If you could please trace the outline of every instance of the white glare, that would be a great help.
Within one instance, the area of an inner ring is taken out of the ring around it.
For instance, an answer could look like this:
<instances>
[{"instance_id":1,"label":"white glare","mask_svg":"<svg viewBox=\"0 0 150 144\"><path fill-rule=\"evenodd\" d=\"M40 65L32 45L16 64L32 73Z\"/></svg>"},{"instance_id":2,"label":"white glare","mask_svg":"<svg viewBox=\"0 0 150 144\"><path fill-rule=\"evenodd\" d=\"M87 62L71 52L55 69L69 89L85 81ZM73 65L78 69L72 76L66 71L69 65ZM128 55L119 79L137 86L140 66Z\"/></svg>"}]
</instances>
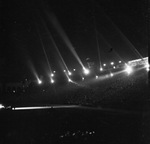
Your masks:
<instances>
[{"instance_id":1,"label":"white glare","mask_svg":"<svg viewBox=\"0 0 150 144\"><path fill-rule=\"evenodd\" d=\"M150 65L148 64L145 65L147 71L149 71L150 69Z\"/></svg>"},{"instance_id":2,"label":"white glare","mask_svg":"<svg viewBox=\"0 0 150 144\"><path fill-rule=\"evenodd\" d=\"M113 66L114 69L117 67Z\"/></svg>"},{"instance_id":3,"label":"white glare","mask_svg":"<svg viewBox=\"0 0 150 144\"><path fill-rule=\"evenodd\" d=\"M103 64L103 66L106 66L106 64Z\"/></svg>"},{"instance_id":4,"label":"white glare","mask_svg":"<svg viewBox=\"0 0 150 144\"><path fill-rule=\"evenodd\" d=\"M121 61L118 62L121 63Z\"/></svg>"},{"instance_id":5,"label":"white glare","mask_svg":"<svg viewBox=\"0 0 150 144\"><path fill-rule=\"evenodd\" d=\"M111 62L111 65L114 65L114 62Z\"/></svg>"},{"instance_id":6,"label":"white glare","mask_svg":"<svg viewBox=\"0 0 150 144\"><path fill-rule=\"evenodd\" d=\"M54 80L52 78L51 81L52 85L54 82Z\"/></svg>"},{"instance_id":7,"label":"white glare","mask_svg":"<svg viewBox=\"0 0 150 144\"><path fill-rule=\"evenodd\" d=\"M113 77L113 73L111 73L110 76Z\"/></svg>"},{"instance_id":8,"label":"white glare","mask_svg":"<svg viewBox=\"0 0 150 144\"><path fill-rule=\"evenodd\" d=\"M0 109L4 108L4 107L1 103L0 105Z\"/></svg>"},{"instance_id":9,"label":"white glare","mask_svg":"<svg viewBox=\"0 0 150 144\"><path fill-rule=\"evenodd\" d=\"M42 84L42 82L39 78L38 80L38 84Z\"/></svg>"},{"instance_id":10,"label":"white glare","mask_svg":"<svg viewBox=\"0 0 150 144\"><path fill-rule=\"evenodd\" d=\"M54 75L55 74L51 73L51 77L54 77Z\"/></svg>"},{"instance_id":11,"label":"white glare","mask_svg":"<svg viewBox=\"0 0 150 144\"><path fill-rule=\"evenodd\" d=\"M84 68L84 70L83 68L84 74L88 75L90 73L89 69Z\"/></svg>"},{"instance_id":12,"label":"white glare","mask_svg":"<svg viewBox=\"0 0 150 144\"><path fill-rule=\"evenodd\" d=\"M101 66L100 71L103 71L103 68Z\"/></svg>"},{"instance_id":13,"label":"white glare","mask_svg":"<svg viewBox=\"0 0 150 144\"><path fill-rule=\"evenodd\" d=\"M72 82L73 81L69 78L68 77L68 82Z\"/></svg>"},{"instance_id":14,"label":"white glare","mask_svg":"<svg viewBox=\"0 0 150 144\"><path fill-rule=\"evenodd\" d=\"M76 71L76 69L73 69L73 71Z\"/></svg>"},{"instance_id":15,"label":"white glare","mask_svg":"<svg viewBox=\"0 0 150 144\"><path fill-rule=\"evenodd\" d=\"M96 74L96 79L98 79L98 76Z\"/></svg>"},{"instance_id":16,"label":"white glare","mask_svg":"<svg viewBox=\"0 0 150 144\"><path fill-rule=\"evenodd\" d=\"M82 82L84 79L84 77L82 77Z\"/></svg>"},{"instance_id":17,"label":"white glare","mask_svg":"<svg viewBox=\"0 0 150 144\"><path fill-rule=\"evenodd\" d=\"M72 75L73 74L69 71L68 70L68 75Z\"/></svg>"},{"instance_id":18,"label":"white glare","mask_svg":"<svg viewBox=\"0 0 150 144\"><path fill-rule=\"evenodd\" d=\"M128 74L132 73L133 70L131 66L127 65L125 70Z\"/></svg>"},{"instance_id":19,"label":"white glare","mask_svg":"<svg viewBox=\"0 0 150 144\"><path fill-rule=\"evenodd\" d=\"M66 70L63 71L66 72Z\"/></svg>"}]
</instances>

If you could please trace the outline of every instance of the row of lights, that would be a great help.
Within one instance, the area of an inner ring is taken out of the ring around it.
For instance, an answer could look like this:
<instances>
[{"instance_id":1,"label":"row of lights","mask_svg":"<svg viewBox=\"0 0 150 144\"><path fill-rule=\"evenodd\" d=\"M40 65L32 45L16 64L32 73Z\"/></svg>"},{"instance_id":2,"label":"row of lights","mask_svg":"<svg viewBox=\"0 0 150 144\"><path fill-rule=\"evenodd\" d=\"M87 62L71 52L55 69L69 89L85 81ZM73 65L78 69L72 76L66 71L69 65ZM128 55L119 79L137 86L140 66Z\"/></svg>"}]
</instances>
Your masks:
<instances>
[{"instance_id":1,"label":"row of lights","mask_svg":"<svg viewBox=\"0 0 150 144\"><path fill-rule=\"evenodd\" d=\"M125 64L126 65L125 72L129 73L127 74L130 75L133 71L133 70L132 66ZM54 82L55 82L53 78L54 77L54 73L56 73L56 71L53 71L53 73L51 73L50 77L52 85ZM83 69L83 73L86 75L88 75L90 72L90 70L84 67ZM68 77L72 75L73 74L69 71L68 72L68 76L67 74L68 82L74 82ZM149 64L147 64L145 65L147 72L148 70L149 72L150 68ZM38 80L38 84L42 84L42 82L39 78ZM110 73L110 76L112 77L115 75L112 73ZM114 62L109 63L112 65L114 65ZM100 71L103 71L103 69L101 66ZM82 77L82 81L84 81L84 77ZM98 79L98 76L94 77L97 79ZM73 69L73 71L76 71L76 69ZM114 69L117 67L113 66ZM63 71L66 73L66 70ZM118 62L121 63L121 61ZM106 64L103 65L106 66Z\"/></svg>"}]
</instances>

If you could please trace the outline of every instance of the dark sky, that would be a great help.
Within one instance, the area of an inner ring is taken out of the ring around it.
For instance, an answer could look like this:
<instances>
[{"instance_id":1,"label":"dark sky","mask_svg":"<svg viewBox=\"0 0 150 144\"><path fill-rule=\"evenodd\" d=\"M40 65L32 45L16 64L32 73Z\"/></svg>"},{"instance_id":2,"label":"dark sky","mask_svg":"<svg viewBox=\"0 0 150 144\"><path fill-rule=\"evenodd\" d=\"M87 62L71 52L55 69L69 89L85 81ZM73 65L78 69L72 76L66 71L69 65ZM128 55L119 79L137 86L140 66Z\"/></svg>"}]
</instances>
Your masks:
<instances>
[{"instance_id":1,"label":"dark sky","mask_svg":"<svg viewBox=\"0 0 150 144\"><path fill-rule=\"evenodd\" d=\"M48 30L50 32L57 45L60 52L66 63L69 68L79 67L77 62L50 21L48 15L52 13L56 16L60 24L83 62L84 64L87 57L91 58L96 63L98 63L98 59L96 39L96 31L99 44L101 57L102 62L107 62L119 59L118 55L125 60L135 59L139 57L131 49L135 48L140 52L143 57L147 56L147 48L146 9L146 0L95 0L95 2L92 0L56 0L52 1L44 0L46 1L38 0L13 0L11 1L1 1L1 23L0 27L1 37L1 53L0 57L1 79L5 77L12 80L19 80L28 77L33 77L31 67L34 68L39 75L45 75L48 70L48 65L42 47L39 36L40 35L52 69L60 69L60 59L52 42L48 34ZM109 53L110 48L113 48L113 52Z\"/></svg>"}]
</instances>

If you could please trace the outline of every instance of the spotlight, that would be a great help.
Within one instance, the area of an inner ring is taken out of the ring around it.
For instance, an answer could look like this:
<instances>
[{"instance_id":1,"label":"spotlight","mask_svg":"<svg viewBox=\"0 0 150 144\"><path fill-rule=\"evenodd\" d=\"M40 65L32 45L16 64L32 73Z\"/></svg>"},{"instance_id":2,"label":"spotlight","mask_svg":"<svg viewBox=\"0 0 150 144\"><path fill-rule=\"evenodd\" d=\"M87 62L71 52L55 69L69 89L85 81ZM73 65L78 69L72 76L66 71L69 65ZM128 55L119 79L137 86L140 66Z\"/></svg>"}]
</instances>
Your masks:
<instances>
[{"instance_id":1,"label":"spotlight","mask_svg":"<svg viewBox=\"0 0 150 144\"><path fill-rule=\"evenodd\" d=\"M113 70L114 69L117 67L113 66Z\"/></svg>"},{"instance_id":2,"label":"spotlight","mask_svg":"<svg viewBox=\"0 0 150 144\"><path fill-rule=\"evenodd\" d=\"M5 108L1 103L0 105L0 109Z\"/></svg>"},{"instance_id":3,"label":"spotlight","mask_svg":"<svg viewBox=\"0 0 150 144\"><path fill-rule=\"evenodd\" d=\"M98 79L98 78L97 74L95 78Z\"/></svg>"},{"instance_id":4,"label":"spotlight","mask_svg":"<svg viewBox=\"0 0 150 144\"><path fill-rule=\"evenodd\" d=\"M38 84L42 84L42 82L39 78L38 80Z\"/></svg>"},{"instance_id":5,"label":"spotlight","mask_svg":"<svg viewBox=\"0 0 150 144\"><path fill-rule=\"evenodd\" d=\"M66 72L66 70L62 70L65 72Z\"/></svg>"},{"instance_id":6,"label":"spotlight","mask_svg":"<svg viewBox=\"0 0 150 144\"><path fill-rule=\"evenodd\" d=\"M82 81L84 81L84 77L82 77Z\"/></svg>"},{"instance_id":7,"label":"spotlight","mask_svg":"<svg viewBox=\"0 0 150 144\"><path fill-rule=\"evenodd\" d=\"M150 69L150 65L148 64L145 65L147 71L149 71Z\"/></svg>"},{"instance_id":8,"label":"spotlight","mask_svg":"<svg viewBox=\"0 0 150 144\"><path fill-rule=\"evenodd\" d=\"M51 81L52 84L55 82L52 78Z\"/></svg>"},{"instance_id":9,"label":"spotlight","mask_svg":"<svg viewBox=\"0 0 150 144\"><path fill-rule=\"evenodd\" d=\"M118 62L121 63L121 61Z\"/></svg>"},{"instance_id":10,"label":"spotlight","mask_svg":"<svg viewBox=\"0 0 150 144\"><path fill-rule=\"evenodd\" d=\"M72 75L72 74L69 70L68 73L69 76Z\"/></svg>"},{"instance_id":11,"label":"spotlight","mask_svg":"<svg viewBox=\"0 0 150 144\"><path fill-rule=\"evenodd\" d=\"M73 69L73 71L76 71L76 69Z\"/></svg>"},{"instance_id":12,"label":"spotlight","mask_svg":"<svg viewBox=\"0 0 150 144\"><path fill-rule=\"evenodd\" d=\"M68 77L68 82L72 82L73 81L69 78Z\"/></svg>"},{"instance_id":13,"label":"spotlight","mask_svg":"<svg viewBox=\"0 0 150 144\"><path fill-rule=\"evenodd\" d=\"M51 73L51 77L54 77L54 75L55 74Z\"/></svg>"},{"instance_id":14,"label":"spotlight","mask_svg":"<svg viewBox=\"0 0 150 144\"><path fill-rule=\"evenodd\" d=\"M103 66L106 66L106 64L103 64Z\"/></svg>"},{"instance_id":15,"label":"spotlight","mask_svg":"<svg viewBox=\"0 0 150 144\"><path fill-rule=\"evenodd\" d=\"M110 75L112 78L114 76L112 72Z\"/></svg>"},{"instance_id":16,"label":"spotlight","mask_svg":"<svg viewBox=\"0 0 150 144\"><path fill-rule=\"evenodd\" d=\"M100 71L103 71L103 68L101 66Z\"/></svg>"},{"instance_id":17,"label":"spotlight","mask_svg":"<svg viewBox=\"0 0 150 144\"><path fill-rule=\"evenodd\" d=\"M83 68L83 71L85 75L88 75L90 73L89 69Z\"/></svg>"},{"instance_id":18,"label":"spotlight","mask_svg":"<svg viewBox=\"0 0 150 144\"><path fill-rule=\"evenodd\" d=\"M112 65L114 65L114 62L109 63Z\"/></svg>"},{"instance_id":19,"label":"spotlight","mask_svg":"<svg viewBox=\"0 0 150 144\"><path fill-rule=\"evenodd\" d=\"M133 70L131 66L127 65L125 70L128 74L132 73Z\"/></svg>"}]
</instances>

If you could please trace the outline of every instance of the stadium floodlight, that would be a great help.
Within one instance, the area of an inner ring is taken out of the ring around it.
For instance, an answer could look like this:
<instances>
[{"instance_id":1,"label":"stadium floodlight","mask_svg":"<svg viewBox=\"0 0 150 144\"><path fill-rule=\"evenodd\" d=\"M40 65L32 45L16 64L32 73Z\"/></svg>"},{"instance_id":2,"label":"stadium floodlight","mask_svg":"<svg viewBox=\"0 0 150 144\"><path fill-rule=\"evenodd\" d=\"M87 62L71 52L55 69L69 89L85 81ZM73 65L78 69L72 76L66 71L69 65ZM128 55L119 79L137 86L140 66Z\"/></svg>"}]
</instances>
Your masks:
<instances>
[{"instance_id":1,"label":"stadium floodlight","mask_svg":"<svg viewBox=\"0 0 150 144\"><path fill-rule=\"evenodd\" d=\"M112 65L114 65L114 62L109 63Z\"/></svg>"},{"instance_id":2,"label":"stadium floodlight","mask_svg":"<svg viewBox=\"0 0 150 144\"><path fill-rule=\"evenodd\" d=\"M38 84L42 84L42 80L38 79Z\"/></svg>"},{"instance_id":3,"label":"stadium floodlight","mask_svg":"<svg viewBox=\"0 0 150 144\"><path fill-rule=\"evenodd\" d=\"M113 77L115 75L112 73L110 73L110 76Z\"/></svg>"},{"instance_id":4,"label":"stadium floodlight","mask_svg":"<svg viewBox=\"0 0 150 144\"><path fill-rule=\"evenodd\" d=\"M72 82L73 81L69 78L68 77L68 82Z\"/></svg>"},{"instance_id":5,"label":"stadium floodlight","mask_svg":"<svg viewBox=\"0 0 150 144\"><path fill-rule=\"evenodd\" d=\"M1 103L0 105L0 109L4 108L4 107Z\"/></svg>"},{"instance_id":6,"label":"stadium floodlight","mask_svg":"<svg viewBox=\"0 0 150 144\"><path fill-rule=\"evenodd\" d=\"M88 75L90 73L89 69L83 68L83 71L85 75Z\"/></svg>"},{"instance_id":7,"label":"stadium floodlight","mask_svg":"<svg viewBox=\"0 0 150 144\"><path fill-rule=\"evenodd\" d=\"M149 71L150 69L150 65L147 63L145 66L147 71Z\"/></svg>"},{"instance_id":8,"label":"stadium floodlight","mask_svg":"<svg viewBox=\"0 0 150 144\"><path fill-rule=\"evenodd\" d=\"M103 66L106 66L106 64L103 64Z\"/></svg>"},{"instance_id":9,"label":"stadium floodlight","mask_svg":"<svg viewBox=\"0 0 150 144\"><path fill-rule=\"evenodd\" d=\"M55 74L51 73L51 77L54 77L54 75Z\"/></svg>"},{"instance_id":10,"label":"stadium floodlight","mask_svg":"<svg viewBox=\"0 0 150 144\"><path fill-rule=\"evenodd\" d=\"M55 82L52 78L51 81L52 84Z\"/></svg>"},{"instance_id":11,"label":"stadium floodlight","mask_svg":"<svg viewBox=\"0 0 150 144\"><path fill-rule=\"evenodd\" d=\"M129 74L131 74L133 70L131 66L127 65L126 64L126 68L125 71Z\"/></svg>"},{"instance_id":12,"label":"stadium floodlight","mask_svg":"<svg viewBox=\"0 0 150 144\"><path fill-rule=\"evenodd\" d=\"M72 75L72 74L69 70L68 73L69 76Z\"/></svg>"},{"instance_id":13,"label":"stadium floodlight","mask_svg":"<svg viewBox=\"0 0 150 144\"><path fill-rule=\"evenodd\" d=\"M100 71L103 71L103 68L101 66Z\"/></svg>"}]
</instances>

